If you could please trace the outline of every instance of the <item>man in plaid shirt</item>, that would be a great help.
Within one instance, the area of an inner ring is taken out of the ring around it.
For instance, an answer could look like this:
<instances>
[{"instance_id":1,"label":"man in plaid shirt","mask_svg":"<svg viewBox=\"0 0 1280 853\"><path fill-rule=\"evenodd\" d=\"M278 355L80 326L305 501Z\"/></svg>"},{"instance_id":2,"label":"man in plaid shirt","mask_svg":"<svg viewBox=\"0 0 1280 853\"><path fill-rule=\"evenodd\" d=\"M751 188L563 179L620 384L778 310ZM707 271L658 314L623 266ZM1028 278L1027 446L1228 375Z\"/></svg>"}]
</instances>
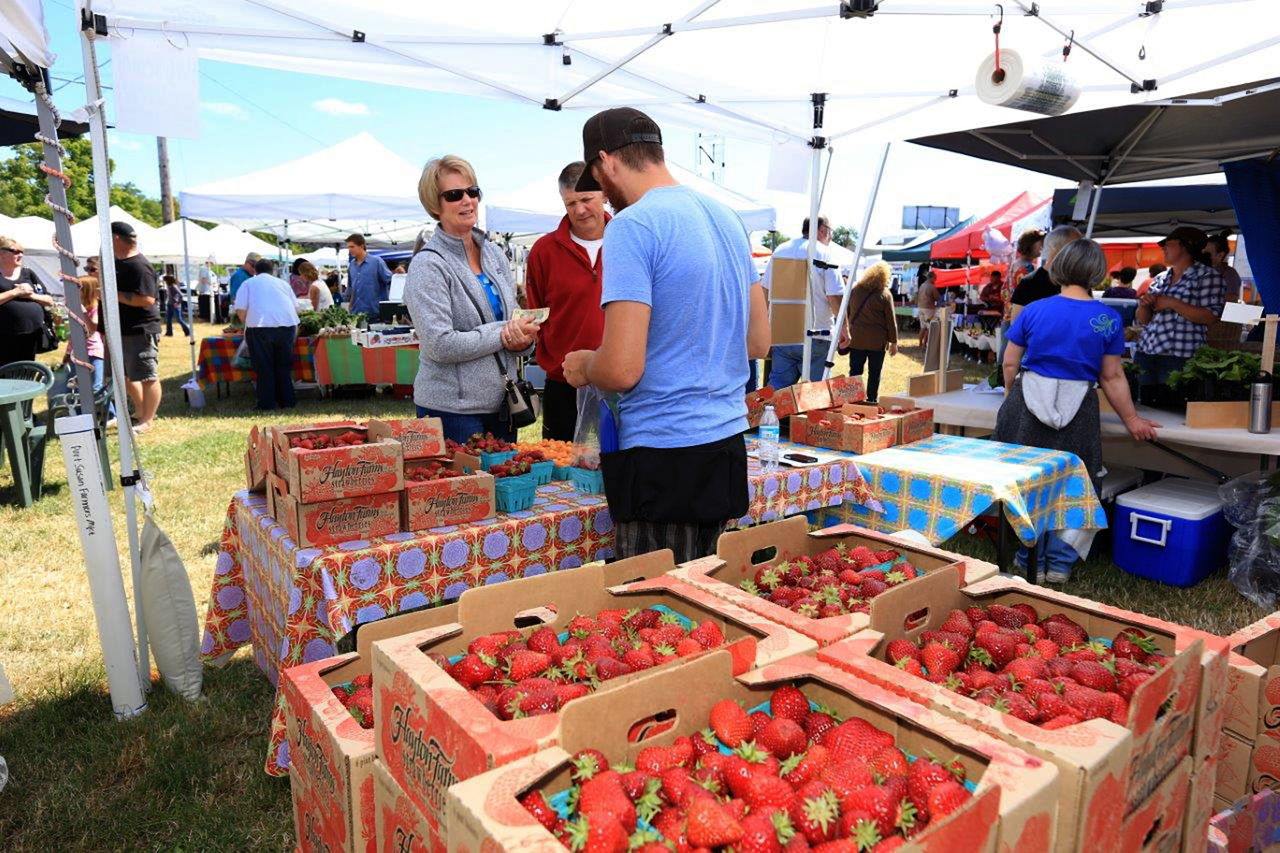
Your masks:
<instances>
[{"instance_id":1,"label":"man in plaid shirt","mask_svg":"<svg viewBox=\"0 0 1280 853\"><path fill-rule=\"evenodd\" d=\"M1208 239L1203 231L1189 226L1179 226L1161 244L1169 268L1157 277L1147 293L1141 297L1137 311L1137 322L1145 326L1137 347L1136 363L1142 370L1140 386L1164 386L1173 371L1179 369L1207 339L1209 325L1220 316L1225 303L1226 287L1224 276L1200 260Z\"/></svg>"}]
</instances>

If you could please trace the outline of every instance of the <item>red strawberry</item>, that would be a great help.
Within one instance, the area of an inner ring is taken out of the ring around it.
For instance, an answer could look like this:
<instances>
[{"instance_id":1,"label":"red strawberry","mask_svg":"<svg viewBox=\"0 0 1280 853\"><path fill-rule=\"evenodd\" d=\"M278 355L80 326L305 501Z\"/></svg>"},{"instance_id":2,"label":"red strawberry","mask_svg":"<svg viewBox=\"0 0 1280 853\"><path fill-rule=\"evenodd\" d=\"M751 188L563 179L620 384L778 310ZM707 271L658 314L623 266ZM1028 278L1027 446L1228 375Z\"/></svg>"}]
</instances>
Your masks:
<instances>
[{"instance_id":1,"label":"red strawberry","mask_svg":"<svg viewBox=\"0 0 1280 853\"><path fill-rule=\"evenodd\" d=\"M1075 713L1070 704L1060 695L1055 692L1051 691L1046 693L1040 693L1033 700L1038 712L1038 720L1042 722L1066 715L1071 715Z\"/></svg>"},{"instance_id":2,"label":"red strawberry","mask_svg":"<svg viewBox=\"0 0 1280 853\"><path fill-rule=\"evenodd\" d=\"M598 680L605 681L625 675L629 674L634 670L625 663L614 658L608 657L602 657L594 662L596 676Z\"/></svg>"},{"instance_id":3,"label":"red strawberry","mask_svg":"<svg viewBox=\"0 0 1280 853\"><path fill-rule=\"evenodd\" d=\"M524 679L539 675L545 671L551 665L551 659L549 655L534 651L518 651L510 660L508 676L514 681L520 681Z\"/></svg>"},{"instance_id":4,"label":"red strawberry","mask_svg":"<svg viewBox=\"0 0 1280 853\"><path fill-rule=\"evenodd\" d=\"M1075 680L1086 687L1105 692L1110 691L1116 687L1116 677L1107 667L1100 663L1089 661L1077 661L1072 666L1071 675Z\"/></svg>"},{"instance_id":5,"label":"red strawberry","mask_svg":"<svg viewBox=\"0 0 1280 853\"><path fill-rule=\"evenodd\" d=\"M906 774L909 766L902 751L894 746L889 746L878 751L869 761L871 768L883 776Z\"/></svg>"},{"instance_id":6,"label":"red strawberry","mask_svg":"<svg viewBox=\"0 0 1280 853\"><path fill-rule=\"evenodd\" d=\"M839 804L832 789L821 782L809 782L795 793L787 809L791 822L797 831L813 845L831 840L839 826Z\"/></svg>"},{"instance_id":7,"label":"red strawberry","mask_svg":"<svg viewBox=\"0 0 1280 853\"><path fill-rule=\"evenodd\" d=\"M722 700L713 706L709 715L710 726L722 743L731 748L735 748L752 735L752 724L745 710L736 702L729 700Z\"/></svg>"},{"instance_id":8,"label":"red strawberry","mask_svg":"<svg viewBox=\"0 0 1280 853\"><path fill-rule=\"evenodd\" d=\"M1112 708L1110 701L1105 693L1083 686L1068 683L1063 692L1063 697L1083 720L1108 717Z\"/></svg>"},{"instance_id":9,"label":"red strawberry","mask_svg":"<svg viewBox=\"0 0 1280 853\"><path fill-rule=\"evenodd\" d=\"M785 812L754 811L741 821L743 829L743 838L734 846L738 853L782 853L784 841L789 841L794 833Z\"/></svg>"},{"instance_id":10,"label":"red strawberry","mask_svg":"<svg viewBox=\"0 0 1280 853\"><path fill-rule=\"evenodd\" d=\"M717 648L723 644L725 640L724 636L718 625L710 620L706 620L701 623L690 632L688 636L700 644L705 649Z\"/></svg>"},{"instance_id":11,"label":"red strawberry","mask_svg":"<svg viewBox=\"0 0 1280 853\"><path fill-rule=\"evenodd\" d=\"M802 727L792 719L775 717L759 733L756 739L758 744L776 757L782 759L804 751L807 745L807 738Z\"/></svg>"},{"instance_id":12,"label":"red strawberry","mask_svg":"<svg viewBox=\"0 0 1280 853\"><path fill-rule=\"evenodd\" d=\"M490 634L478 637L471 641L467 649L470 654L496 656L498 652L508 644L509 638L503 634Z\"/></svg>"},{"instance_id":13,"label":"red strawberry","mask_svg":"<svg viewBox=\"0 0 1280 853\"><path fill-rule=\"evenodd\" d=\"M1058 656L1060 652L1058 644L1046 638L1035 641L1032 647L1035 653L1045 660L1049 660Z\"/></svg>"},{"instance_id":14,"label":"red strawberry","mask_svg":"<svg viewBox=\"0 0 1280 853\"><path fill-rule=\"evenodd\" d=\"M882 837L894 834L901 823L908 826L913 825L914 808L907 804L905 813L900 798L895 797L895 792L886 787L872 785L861 788L853 792L842 804L842 809L869 814L879 833Z\"/></svg>"},{"instance_id":15,"label":"red strawberry","mask_svg":"<svg viewBox=\"0 0 1280 853\"><path fill-rule=\"evenodd\" d=\"M1115 637L1112 644L1112 652L1115 657L1131 659L1140 663L1146 661L1150 654L1157 652L1158 648L1153 640L1140 630L1135 628L1126 628Z\"/></svg>"},{"instance_id":16,"label":"red strawberry","mask_svg":"<svg viewBox=\"0 0 1280 853\"><path fill-rule=\"evenodd\" d=\"M528 648L533 651L551 655L560 645L556 629L545 626L534 631L526 641Z\"/></svg>"},{"instance_id":17,"label":"red strawberry","mask_svg":"<svg viewBox=\"0 0 1280 853\"><path fill-rule=\"evenodd\" d=\"M1040 714L1034 704L1020 694L1010 691L994 701L993 707L1018 719L1028 722L1035 722Z\"/></svg>"},{"instance_id":18,"label":"red strawberry","mask_svg":"<svg viewBox=\"0 0 1280 853\"><path fill-rule=\"evenodd\" d=\"M948 615L946 619L939 627L939 630L962 634L968 637L972 637L974 633L974 626L962 610L954 609Z\"/></svg>"},{"instance_id":19,"label":"red strawberry","mask_svg":"<svg viewBox=\"0 0 1280 853\"><path fill-rule=\"evenodd\" d=\"M896 667L910 674L920 677L925 677L924 670L920 662L913 658L903 658L897 662Z\"/></svg>"},{"instance_id":20,"label":"red strawberry","mask_svg":"<svg viewBox=\"0 0 1280 853\"><path fill-rule=\"evenodd\" d=\"M545 828L550 831L554 829L560 818L557 812L548 804L540 791L534 790L521 795L518 800L535 819Z\"/></svg>"},{"instance_id":21,"label":"red strawberry","mask_svg":"<svg viewBox=\"0 0 1280 853\"><path fill-rule=\"evenodd\" d=\"M1033 622L1025 625L1021 628L1021 632L1026 638L1027 642L1034 644L1035 642L1046 638L1046 634L1044 628Z\"/></svg>"},{"instance_id":22,"label":"red strawberry","mask_svg":"<svg viewBox=\"0 0 1280 853\"><path fill-rule=\"evenodd\" d=\"M1129 721L1129 701L1124 697L1116 693L1108 693L1106 695L1111 704L1110 711L1107 718L1119 725L1127 725Z\"/></svg>"},{"instance_id":23,"label":"red strawberry","mask_svg":"<svg viewBox=\"0 0 1280 853\"><path fill-rule=\"evenodd\" d=\"M786 718L802 725L810 713L810 706L809 701L802 691L792 685L784 685L774 690L770 698L770 708L774 718Z\"/></svg>"},{"instance_id":24,"label":"red strawberry","mask_svg":"<svg viewBox=\"0 0 1280 853\"><path fill-rule=\"evenodd\" d=\"M985 609L976 606L972 606L965 609L966 616L975 627L981 622L987 619Z\"/></svg>"},{"instance_id":25,"label":"red strawberry","mask_svg":"<svg viewBox=\"0 0 1280 853\"><path fill-rule=\"evenodd\" d=\"M686 833L690 844L696 847L714 848L734 844L743 837L743 827L725 808L712 798L696 798L688 807Z\"/></svg>"},{"instance_id":26,"label":"red strawberry","mask_svg":"<svg viewBox=\"0 0 1280 853\"><path fill-rule=\"evenodd\" d=\"M1041 623L1044 628L1048 638L1058 644L1060 648L1066 648L1087 642L1089 638L1084 629L1077 624L1069 620L1061 621L1053 621L1047 620Z\"/></svg>"},{"instance_id":27,"label":"red strawberry","mask_svg":"<svg viewBox=\"0 0 1280 853\"><path fill-rule=\"evenodd\" d=\"M656 776L666 769L675 766L676 760L667 747L646 747L640 751L635 760L636 769Z\"/></svg>"},{"instance_id":28,"label":"red strawberry","mask_svg":"<svg viewBox=\"0 0 1280 853\"><path fill-rule=\"evenodd\" d=\"M928 806L931 821L936 821L951 813L969 800L972 794L960 784L953 781L946 781L932 788L928 795Z\"/></svg>"},{"instance_id":29,"label":"red strawberry","mask_svg":"<svg viewBox=\"0 0 1280 853\"><path fill-rule=\"evenodd\" d=\"M718 753L718 746L715 740L715 734L711 729L707 728L702 730L690 738L695 756L698 757L713 753Z\"/></svg>"},{"instance_id":30,"label":"red strawberry","mask_svg":"<svg viewBox=\"0 0 1280 853\"><path fill-rule=\"evenodd\" d=\"M634 770L621 774L620 782L628 798L635 802L641 799L645 794L650 781L656 778L652 774L639 770Z\"/></svg>"},{"instance_id":31,"label":"red strawberry","mask_svg":"<svg viewBox=\"0 0 1280 853\"><path fill-rule=\"evenodd\" d=\"M677 657L687 657L701 652L705 650L703 645L696 640L690 637L685 637L678 642L675 647Z\"/></svg>"},{"instance_id":32,"label":"red strawberry","mask_svg":"<svg viewBox=\"0 0 1280 853\"><path fill-rule=\"evenodd\" d=\"M752 810L764 808L786 808L795 793L791 785L779 777L764 774L760 774L752 777L746 784L742 798Z\"/></svg>"},{"instance_id":33,"label":"red strawberry","mask_svg":"<svg viewBox=\"0 0 1280 853\"><path fill-rule=\"evenodd\" d=\"M695 757L695 748L692 739L687 736L681 736L676 738L668 748L673 760L680 765L689 765Z\"/></svg>"},{"instance_id":34,"label":"red strawberry","mask_svg":"<svg viewBox=\"0 0 1280 853\"><path fill-rule=\"evenodd\" d=\"M931 676L940 676L944 677L955 671L960 665L962 659L956 651L940 643L934 642L925 646L921 654L921 662Z\"/></svg>"},{"instance_id":35,"label":"red strawberry","mask_svg":"<svg viewBox=\"0 0 1280 853\"><path fill-rule=\"evenodd\" d=\"M836 721L828 714L821 712L813 711L808 714L803 722L806 733L810 740L816 743L821 743L826 733L836 726Z\"/></svg>"},{"instance_id":36,"label":"red strawberry","mask_svg":"<svg viewBox=\"0 0 1280 853\"><path fill-rule=\"evenodd\" d=\"M373 694L370 687L360 687L349 697L347 707L361 724L362 728L373 728Z\"/></svg>"},{"instance_id":37,"label":"red strawberry","mask_svg":"<svg viewBox=\"0 0 1280 853\"><path fill-rule=\"evenodd\" d=\"M553 713L559 709L560 703L556 692L553 687L526 694L519 702L519 716L527 717Z\"/></svg>"},{"instance_id":38,"label":"red strawberry","mask_svg":"<svg viewBox=\"0 0 1280 853\"><path fill-rule=\"evenodd\" d=\"M890 642L886 649L886 659L891 663L897 663L904 658L910 658L919 662L921 658L921 650L914 644L906 640L901 639L897 639Z\"/></svg>"},{"instance_id":39,"label":"red strawberry","mask_svg":"<svg viewBox=\"0 0 1280 853\"><path fill-rule=\"evenodd\" d=\"M580 750L572 756L571 761L572 766L571 777L574 781L580 783L592 778L598 773L609 770L610 766L607 757L597 749L588 748Z\"/></svg>"},{"instance_id":40,"label":"red strawberry","mask_svg":"<svg viewBox=\"0 0 1280 853\"><path fill-rule=\"evenodd\" d=\"M626 664L633 671L638 671L650 668L656 665L656 660L652 652L642 649L634 648L629 650L624 654L622 662Z\"/></svg>"},{"instance_id":41,"label":"red strawberry","mask_svg":"<svg viewBox=\"0 0 1280 853\"><path fill-rule=\"evenodd\" d=\"M600 813L584 813L566 825L570 840L570 849L577 851L591 851L591 853L626 853L629 848L629 834L616 817L603 812Z\"/></svg>"},{"instance_id":42,"label":"red strawberry","mask_svg":"<svg viewBox=\"0 0 1280 853\"><path fill-rule=\"evenodd\" d=\"M372 689L372 678L371 674L363 674L355 677L352 683L354 688L353 692L366 688Z\"/></svg>"},{"instance_id":43,"label":"red strawberry","mask_svg":"<svg viewBox=\"0 0 1280 853\"><path fill-rule=\"evenodd\" d=\"M487 656L468 654L448 669L449 675L457 682L465 687L474 688L494 677L495 671L495 660Z\"/></svg>"},{"instance_id":44,"label":"red strawberry","mask_svg":"<svg viewBox=\"0 0 1280 853\"><path fill-rule=\"evenodd\" d=\"M788 784L794 788L798 788L818 777L830 764L830 754L826 747L814 742L809 747L807 751L799 755L794 755L780 765L779 772Z\"/></svg>"},{"instance_id":45,"label":"red strawberry","mask_svg":"<svg viewBox=\"0 0 1280 853\"><path fill-rule=\"evenodd\" d=\"M1046 660L1046 668L1051 678L1060 678L1069 677L1073 667L1073 662L1063 658L1059 657Z\"/></svg>"},{"instance_id":46,"label":"red strawberry","mask_svg":"<svg viewBox=\"0 0 1280 853\"><path fill-rule=\"evenodd\" d=\"M916 809L918 821L927 821L931 819L928 796L933 788L945 783L954 782L954 778L942 765L922 757L912 763L909 769L907 779L909 799Z\"/></svg>"},{"instance_id":47,"label":"red strawberry","mask_svg":"<svg viewBox=\"0 0 1280 853\"><path fill-rule=\"evenodd\" d=\"M1020 610L1000 604L992 604L988 609L987 618L1002 627L1019 629L1029 621L1026 614Z\"/></svg>"},{"instance_id":48,"label":"red strawberry","mask_svg":"<svg viewBox=\"0 0 1280 853\"><path fill-rule=\"evenodd\" d=\"M1039 657L1019 657L1010 662L1003 670L1005 674L1013 677L1016 681L1024 683L1036 679L1043 679L1047 674L1047 668L1044 660Z\"/></svg>"},{"instance_id":49,"label":"red strawberry","mask_svg":"<svg viewBox=\"0 0 1280 853\"><path fill-rule=\"evenodd\" d=\"M752 723L752 730L751 739L754 740L758 737L761 731L772 722L772 718L767 714L762 711L753 711L749 716Z\"/></svg>"},{"instance_id":50,"label":"red strawberry","mask_svg":"<svg viewBox=\"0 0 1280 853\"><path fill-rule=\"evenodd\" d=\"M1041 723L1040 727L1047 730L1055 730L1078 724L1083 719L1075 713L1071 713L1058 716Z\"/></svg>"},{"instance_id":51,"label":"red strawberry","mask_svg":"<svg viewBox=\"0 0 1280 853\"><path fill-rule=\"evenodd\" d=\"M1036 623L1039 617L1033 606L1027 603L1019 603L1012 605L1012 609L1019 611L1025 616L1025 624L1032 624Z\"/></svg>"},{"instance_id":52,"label":"red strawberry","mask_svg":"<svg viewBox=\"0 0 1280 853\"><path fill-rule=\"evenodd\" d=\"M1116 688L1118 694L1127 700L1132 699L1133 693L1143 682L1152 677L1152 673L1142 672L1140 671L1129 674L1120 679Z\"/></svg>"},{"instance_id":53,"label":"red strawberry","mask_svg":"<svg viewBox=\"0 0 1280 853\"><path fill-rule=\"evenodd\" d=\"M862 719L854 717L838 725L824 736L822 743L830 752L833 762L838 763L853 759L867 759L886 746L891 746L894 742L893 736L879 729Z\"/></svg>"},{"instance_id":54,"label":"red strawberry","mask_svg":"<svg viewBox=\"0 0 1280 853\"><path fill-rule=\"evenodd\" d=\"M997 631L991 631L976 635L974 646L987 652L996 668L1001 669L1016 657L1017 641L1010 635Z\"/></svg>"}]
</instances>

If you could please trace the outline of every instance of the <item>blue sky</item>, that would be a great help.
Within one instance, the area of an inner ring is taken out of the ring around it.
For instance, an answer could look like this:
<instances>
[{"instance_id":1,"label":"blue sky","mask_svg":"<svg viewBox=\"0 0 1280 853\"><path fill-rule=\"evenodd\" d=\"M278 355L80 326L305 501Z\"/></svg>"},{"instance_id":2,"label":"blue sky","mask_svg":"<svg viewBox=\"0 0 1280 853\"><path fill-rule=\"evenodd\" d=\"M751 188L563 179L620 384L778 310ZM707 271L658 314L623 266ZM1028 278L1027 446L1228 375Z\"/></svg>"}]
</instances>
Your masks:
<instances>
[{"instance_id":1,"label":"blue sky","mask_svg":"<svg viewBox=\"0 0 1280 853\"><path fill-rule=\"evenodd\" d=\"M200 61L201 129L197 140L169 140L174 194L187 187L274 165L333 144L364 130L413 163L446 153L457 153L472 161L485 188L517 189L581 156L580 133L584 113L552 113L524 105L207 61ZM871 232L873 238L898 227L902 204L960 206L962 215L985 213L1024 190L1047 195L1055 183L1031 173L901 144L891 156ZM762 145L730 139L726 147L725 185L742 193L767 200L778 208L780 230L798 234L798 220L809 213L806 195L765 191L768 153ZM836 152L823 209L837 224L859 225L879 150L843 143ZM85 103L76 13L67 0L46 0L46 21L57 58L53 70L58 104L67 110ZM115 180L134 182L150 195L159 195L155 138L114 133L109 151L116 164ZM664 131L669 158L685 166L693 166L696 130L668 126ZM5 78L0 81L0 95L27 99L25 91ZM104 82L111 84L110 62L103 70ZM922 118L921 133L928 131L927 120ZM108 52L100 47L99 62Z\"/></svg>"}]
</instances>

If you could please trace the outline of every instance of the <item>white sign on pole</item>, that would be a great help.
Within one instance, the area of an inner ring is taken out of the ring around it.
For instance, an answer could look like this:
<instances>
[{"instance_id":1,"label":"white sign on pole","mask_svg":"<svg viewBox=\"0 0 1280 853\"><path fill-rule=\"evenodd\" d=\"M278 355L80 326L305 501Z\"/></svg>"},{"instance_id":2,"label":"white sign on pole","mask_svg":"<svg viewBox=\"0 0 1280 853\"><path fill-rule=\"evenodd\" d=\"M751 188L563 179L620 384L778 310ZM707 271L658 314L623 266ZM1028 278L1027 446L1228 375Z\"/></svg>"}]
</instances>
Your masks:
<instances>
[{"instance_id":1,"label":"white sign on pole","mask_svg":"<svg viewBox=\"0 0 1280 853\"><path fill-rule=\"evenodd\" d=\"M120 131L148 135L190 139L198 138L200 127L199 103L200 99L196 50L192 47L180 48L161 34L136 32L130 38L111 38L114 82L115 128Z\"/></svg>"},{"instance_id":2,"label":"white sign on pole","mask_svg":"<svg viewBox=\"0 0 1280 853\"><path fill-rule=\"evenodd\" d=\"M813 150L803 142L788 139L771 144L766 188L770 190L800 193L808 192Z\"/></svg>"}]
</instances>

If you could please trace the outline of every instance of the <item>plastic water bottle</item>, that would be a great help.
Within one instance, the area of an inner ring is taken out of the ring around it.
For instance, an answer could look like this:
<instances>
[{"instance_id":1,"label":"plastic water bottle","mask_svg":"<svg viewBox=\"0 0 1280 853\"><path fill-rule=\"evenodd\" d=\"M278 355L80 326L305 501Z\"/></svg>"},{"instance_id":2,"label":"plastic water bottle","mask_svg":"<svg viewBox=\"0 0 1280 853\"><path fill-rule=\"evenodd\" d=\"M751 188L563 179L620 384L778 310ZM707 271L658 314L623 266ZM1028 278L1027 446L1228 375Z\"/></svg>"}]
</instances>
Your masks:
<instances>
[{"instance_id":1,"label":"plastic water bottle","mask_svg":"<svg viewBox=\"0 0 1280 853\"><path fill-rule=\"evenodd\" d=\"M764 472L775 472L779 466L779 420L775 412L774 406L766 406L759 425L758 455Z\"/></svg>"}]
</instances>

